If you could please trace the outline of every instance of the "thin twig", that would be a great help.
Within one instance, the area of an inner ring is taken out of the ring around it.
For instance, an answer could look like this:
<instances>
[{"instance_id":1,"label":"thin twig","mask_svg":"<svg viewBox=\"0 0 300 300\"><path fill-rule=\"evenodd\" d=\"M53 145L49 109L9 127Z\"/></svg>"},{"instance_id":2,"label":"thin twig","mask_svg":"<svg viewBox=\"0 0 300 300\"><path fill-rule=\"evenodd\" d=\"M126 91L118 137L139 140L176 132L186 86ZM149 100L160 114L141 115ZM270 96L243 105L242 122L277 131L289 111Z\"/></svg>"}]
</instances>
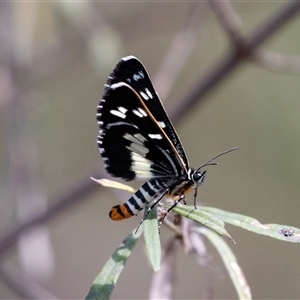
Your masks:
<instances>
[{"instance_id":1,"label":"thin twig","mask_svg":"<svg viewBox=\"0 0 300 300\"><path fill-rule=\"evenodd\" d=\"M300 55L291 56L285 55L260 48L257 48L252 51L252 55L249 57L254 63L258 64L263 67L270 70L280 72L290 72L298 74L300 73ZM242 31L242 22L238 14L234 9L230 2L221 2L209 1L212 8L216 14L222 26L227 33L231 40L233 44L236 48L243 47L244 45L244 39Z\"/></svg>"},{"instance_id":2,"label":"thin twig","mask_svg":"<svg viewBox=\"0 0 300 300\"><path fill-rule=\"evenodd\" d=\"M240 50L230 51L224 56L206 73L204 78L202 77L196 81L189 89L189 93L185 93L180 99L180 101L177 101L178 105L169 112L170 117L174 120L179 121L187 112L191 110L199 103L203 103L205 99L204 96L209 92L227 76L232 71L237 68L240 64L251 56L253 50L264 42L273 34L294 17L295 17L300 8L300 1L291 1L285 5L274 14L265 20L262 25L258 26L249 36L245 38L245 47L238 49Z\"/></svg>"},{"instance_id":3,"label":"thin twig","mask_svg":"<svg viewBox=\"0 0 300 300\"><path fill-rule=\"evenodd\" d=\"M243 43L242 22L239 16L235 11L231 3L226 1L208 1L208 2L213 10L217 16L223 28L226 32L230 38L234 47L239 48Z\"/></svg>"},{"instance_id":4,"label":"thin twig","mask_svg":"<svg viewBox=\"0 0 300 300\"><path fill-rule=\"evenodd\" d=\"M0 257L11 247L16 243L19 237L22 233L35 226L41 224L45 223L49 221L63 213L68 210L75 205L89 199L89 195L97 189L99 189L99 185L98 185L93 181L90 178L84 177L84 179L80 180L63 194L53 200L49 199L49 203L54 203L46 210L48 211L37 212L37 214L28 220L20 224L14 229L0 238ZM98 178L103 178L105 173L98 173L93 175L93 177Z\"/></svg>"},{"instance_id":5,"label":"thin twig","mask_svg":"<svg viewBox=\"0 0 300 300\"><path fill-rule=\"evenodd\" d=\"M205 8L204 3L197 3L192 5L190 10L186 17L183 27L176 35L169 47L169 49L163 59L159 69L153 79L153 83L156 89L162 100L167 99L168 96L180 72L185 65L188 58L194 48L197 34L198 34L200 28L200 24Z\"/></svg>"},{"instance_id":6,"label":"thin twig","mask_svg":"<svg viewBox=\"0 0 300 300\"><path fill-rule=\"evenodd\" d=\"M300 55L289 56L274 52L264 49L256 49L252 56L253 62L258 64L263 67L272 71L291 73L300 74Z\"/></svg>"}]
</instances>

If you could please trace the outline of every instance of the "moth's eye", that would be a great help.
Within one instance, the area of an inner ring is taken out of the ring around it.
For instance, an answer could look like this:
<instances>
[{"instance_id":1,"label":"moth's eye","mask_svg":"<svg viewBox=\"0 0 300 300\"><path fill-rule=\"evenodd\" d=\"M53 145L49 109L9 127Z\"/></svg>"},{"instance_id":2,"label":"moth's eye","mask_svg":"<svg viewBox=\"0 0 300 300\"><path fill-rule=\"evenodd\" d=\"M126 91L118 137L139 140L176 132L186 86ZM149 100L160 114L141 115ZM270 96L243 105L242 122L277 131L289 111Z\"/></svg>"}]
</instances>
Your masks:
<instances>
[{"instance_id":1,"label":"moth's eye","mask_svg":"<svg viewBox=\"0 0 300 300\"><path fill-rule=\"evenodd\" d=\"M205 170L203 173L199 172L195 172L192 177L194 182L198 184L199 185L203 184L205 180L206 174L205 176L206 172Z\"/></svg>"}]
</instances>

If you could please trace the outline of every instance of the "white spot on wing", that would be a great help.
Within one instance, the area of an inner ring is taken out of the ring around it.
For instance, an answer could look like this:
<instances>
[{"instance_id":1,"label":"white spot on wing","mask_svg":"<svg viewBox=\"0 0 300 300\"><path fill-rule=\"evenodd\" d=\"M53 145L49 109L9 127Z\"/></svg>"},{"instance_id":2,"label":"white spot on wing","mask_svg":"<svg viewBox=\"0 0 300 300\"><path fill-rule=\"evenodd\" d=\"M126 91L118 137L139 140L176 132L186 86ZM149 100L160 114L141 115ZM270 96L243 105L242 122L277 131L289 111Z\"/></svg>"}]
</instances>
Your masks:
<instances>
[{"instance_id":1,"label":"white spot on wing","mask_svg":"<svg viewBox=\"0 0 300 300\"><path fill-rule=\"evenodd\" d=\"M137 179L143 179L153 177L152 173L151 172L151 166L152 162L147 159L138 154L139 153L132 152L131 156L132 162L131 170L135 172L136 174Z\"/></svg>"},{"instance_id":2,"label":"white spot on wing","mask_svg":"<svg viewBox=\"0 0 300 300\"><path fill-rule=\"evenodd\" d=\"M149 160L145 159L146 154L149 152L149 149L144 146L144 141L146 140L143 136L139 134L135 134L135 136L133 136L129 134L125 134L124 137L126 139L130 141L132 141L131 142L130 146L125 147L132 152L132 155L137 155L139 156L135 156L135 160L137 161L144 162ZM146 163L149 164L149 163L150 162Z\"/></svg>"},{"instance_id":3,"label":"white spot on wing","mask_svg":"<svg viewBox=\"0 0 300 300\"><path fill-rule=\"evenodd\" d=\"M119 111L115 110L110 110L110 112L111 114L121 118L124 119L126 118L126 115L123 113Z\"/></svg>"},{"instance_id":4,"label":"white spot on wing","mask_svg":"<svg viewBox=\"0 0 300 300\"><path fill-rule=\"evenodd\" d=\"M147 165L151 165L151 162L147 159L139 154L138 154L134 152L132 152L131 155L132 155L132 159L137 162L141 164L141 165L145 164Z\"/></svg>"},{"instance_id":5,"label":"white spot on wing","mask_svg":"<svg viewBox=\"0 0 300 300\"><path fill-rule=\"evenodd\" d=\"M137 167L138 164L139 168L135 168L135 172L137 170L146 171L148 170L149 172L151 165L151 161L143 157L138 154L133 152L131 157Z\"/></svg>"},{"instance_id":6,"label":"white spot on wing","mask_svg":"<svg viewBox=\"0 0 300 300\"><path fill-rule=\"evenodd\" d=\"M135 109L131 111L136 115L141 118L143 118L143 114L137 110L136 111Z\"/></svg>"},{"instance_id":7,"label":"white spot on wing","mask_svg":"<svg viewBox=\"0 0 300 300\"><path fill-rule=\"evenodd\" d=\"M118 107L118 109L121 113L126 114L126 113L128 110L126 108L122 107Z\"/></svg>"},{"instance_id":8,"label":"white spot on wing","mask_svg":"<svg viewBox=\"0 0 300 300\"><path fill-rule=\"evenodd\" d=\"M143 109L139 107L138 109L141 114L145 117L147 116L147 114Z\"/></svg>"},{"instance_id":9,"label":"white spot on wing","mask_svg":"<svg viewBox=\"0 0 300 300\"><path fill-rule=\"evenodd\" d=\"M163 138L161 134L148 134L148 136L152 139L162 139Z\"/></svg>"},{"instance_id":10,"label":"white spot on wing","mask_svg":"<svg viewBox=\"0 0 300 300\"><path fill-rule=\"evenodd\" d=\"M133 76L133 80L135 81L139 81L137 80L141 79L141 76L137 74L134 74Z\"/></svg>"},{"instance_id":11,"label":"white spot on wing","mask_svg":"<svg viewBox=\"0 0 300 300\"><path fill-rule=\"evenodd\" d=\"M133 136L138 140L143 143L147 140L145 137L138 133Z\"/></svg>"},{"instance_id":12,"label":"white spot on wing","mask_svg":"<svg viewBox=\"0 0 300 300\"><path fill-rule=\"evenodd\" d=\"M149 98L147 94L142 91L140 91L140 95L142 96L144 100L149 100Z\"/></svg>"},{"instance_id":13,"label":"white spot on wing","mask_svg":"<svg viewBox=\"0 0 300 300\"><path fill-rule=\"evenodd\" d=\"M131 145L126 147L127 149L140 155L143 157L147 156L146 155L149 151L149 149L139 144L133 143Z\"/></svg>"},{"instance_id":14,"label":"white spot on wing","mask_svg":"<svg viewBox=\"0 0 300 300\"><path fill-rule=\"evenodd\" d=\"M166 125L163 121L159 121L158 124L162 129L166 127Z\"/></svg>"},{"instance_id":15,"label":"white spot on wing","mask_svg":"<svg viewBox=\"0 0 300 300\"><path fill-rule=\"evenodd\" d=\"M146 141L146 138L145 138L140 134L139 133L134 135L134 136L131 135L127 133L127 134L124 135L124 138L132 142L133 143L135 143L143 146L144 141Z\"/></svg>"},{"instance_id":16,"label":"white spot on wing","mask_svg":"<svg viewBox=\"0 0 300 300\"><path fill-rule=\"evenodd\" d=\"M145 90L147 94L149 97L149 98L153 99L153 96L147 87Z\"/></svg>"},{"instance_id":17,"label":"white spot on wing","mask_svg":"<svg viewBox=\"0 0 300 300\"><path fill-rule=\"evenodd\" d=\"M137 81L144 78L144 73L140 70L137 74L133 74L133 80Z\"/></svg>"}]
</instances>

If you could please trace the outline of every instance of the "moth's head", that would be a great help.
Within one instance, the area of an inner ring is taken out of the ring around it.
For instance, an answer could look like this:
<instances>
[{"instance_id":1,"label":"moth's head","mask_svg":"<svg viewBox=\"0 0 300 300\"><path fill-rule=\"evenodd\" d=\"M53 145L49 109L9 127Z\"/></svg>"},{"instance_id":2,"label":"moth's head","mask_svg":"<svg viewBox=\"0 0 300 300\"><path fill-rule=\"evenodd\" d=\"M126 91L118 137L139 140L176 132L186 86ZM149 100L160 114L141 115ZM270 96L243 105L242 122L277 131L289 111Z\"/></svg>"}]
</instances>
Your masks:
<instances>
[{"instance_id":1,"label":"moth's head","mask_svg":"<svg viewBox=\"0 0 300 300\"><path fill-rule=\"evenodd\" d=\"M198 186L199 186L205 183L206 177L206 171L200 172L200 170L198 170L194 171L191 175L191 180Z\"/></svg>"}]
</instances>

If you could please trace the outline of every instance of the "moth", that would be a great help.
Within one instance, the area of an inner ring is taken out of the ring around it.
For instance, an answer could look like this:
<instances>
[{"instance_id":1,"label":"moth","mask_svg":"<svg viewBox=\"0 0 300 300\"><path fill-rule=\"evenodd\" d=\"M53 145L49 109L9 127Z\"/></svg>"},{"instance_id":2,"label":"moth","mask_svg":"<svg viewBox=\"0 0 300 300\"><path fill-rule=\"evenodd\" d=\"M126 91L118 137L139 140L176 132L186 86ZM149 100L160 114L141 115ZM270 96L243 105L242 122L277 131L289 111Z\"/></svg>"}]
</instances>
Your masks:
<instances>
[{"instance_id":1,"label":"moth","mask_svg":"<svg viewBox=\"0 0 300 300\"><path fill-rule=\"evenodd\" d=\"M127 202L112 207L109 214L111 220L123 220L138 214L147 204L151 204L150 208L155 207L165 195L174 200L174 204L168 209L168 213L180 202L185 203L186 194L194 190L194 204L196 208L197 188L205 182L206 171L200 171L206 166L216 164L211 162L216 158L235 149L230 149L211 159L197 169L191 168L180 140L157 94L154 89L149 76L143 64L134 56L127 56L120 60L106 82L103 96L97 108L97 121L100 129L97 142L107 172L115 177L121 178L126 181L137 180L142 180L146 181Z\"/></svg>"}]
</instances>

